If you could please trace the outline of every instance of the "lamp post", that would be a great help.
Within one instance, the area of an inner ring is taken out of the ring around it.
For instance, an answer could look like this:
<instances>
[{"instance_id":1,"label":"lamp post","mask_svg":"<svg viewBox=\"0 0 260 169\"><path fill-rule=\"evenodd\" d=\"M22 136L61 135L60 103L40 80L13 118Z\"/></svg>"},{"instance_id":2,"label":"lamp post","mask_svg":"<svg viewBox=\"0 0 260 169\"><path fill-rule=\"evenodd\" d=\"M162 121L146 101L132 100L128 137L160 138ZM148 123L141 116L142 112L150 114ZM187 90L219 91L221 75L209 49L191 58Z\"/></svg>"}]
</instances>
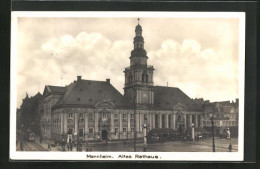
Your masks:
<instances>
[{"instance_id":1,"label":"lamp post","mask_svg":"<svg viewBox=\"0 0 260 169\"><path fill-rule=\"evenodd\" d=\"M192 137L192 141L196 140L195 139L195 134L194 123L192 123L192 132L191 130L192 134L191 132Z\"/></svg>"},{"instance_id":2,"label":"lamp post","mask_svg":"<svg viewBox=\"0 0 260 169\"><path fill-rule=\"evenodd\" d=\"M144 131L143 129L144 135L144 147L143 151L146 152L147 140L147 131L146 133L147 129L147 125L145 122L143 125Z\"/></svg>"},{"instance_id":3,"label":"lamp post","mask_svg":"<svg viewBox=\"0 0 260 169\"><path fill-rule=\"evenodd\" d=\"M212 144L213 152L215 152L215 148L214 135L214 119L212 115L211 119L212 129Z\"/></svg>"}]
</instances>

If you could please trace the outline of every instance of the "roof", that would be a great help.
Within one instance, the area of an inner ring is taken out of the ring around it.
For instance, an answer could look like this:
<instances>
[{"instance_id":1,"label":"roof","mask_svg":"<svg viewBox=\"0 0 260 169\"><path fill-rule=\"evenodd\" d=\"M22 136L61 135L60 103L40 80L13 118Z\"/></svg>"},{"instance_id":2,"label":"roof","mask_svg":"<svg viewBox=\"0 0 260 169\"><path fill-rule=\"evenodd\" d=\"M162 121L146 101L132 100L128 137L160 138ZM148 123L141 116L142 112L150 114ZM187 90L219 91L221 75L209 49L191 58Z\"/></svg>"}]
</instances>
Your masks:
<instances>
[{"instance_id":1,"label":"roof","mask_svg":"<svg viewBox=\"0 0 260 169\"><path fill-rule=\"evenodd\" d=\"M73 83L68 86L67 86L66 90L64 94L57 104L58 105L78 105L93 106L99 102L103 100L108 100L108 99L117 107L130 107L131 105L127 100L115 87L110 84L110 82L104 81L81 80L80 80L78 80Z\"/></svg>"},{"instance_id":2,"label":"roof","mask_svg":"<svg viewBox=\"0 0 260 169\"><path fill-rule=\"evenodd\" d=\"M52 92L65 92L66 87L56 86L48 86Z\"/></svg>"},{"instance_id":3,"label":"roof","mask_svg":"<svg viewBox=\"0 0 260 169\"><path fill-rule=\"evenodd\" d=\"M188 103L187 104L189 110L195 110L202 111L203 110L203 106L204 102L205 102L203 98L197 98L199 99L196 98L194 99L190 99L192 100Z\"/></svg>"},{"instance_id":4,"label":"roof","mask_svg":"<svg viewBox=\"0 0 260 169\"><path fill-rule=\"evenodd\" d=\"M50 93L54 93L61 94L65 93L66 87L56 86L54 86L46 85L44 90L43 95L48 95Z\"/></svg>"},{"instance_id":5,"label":"roof","mask_svg":"<svg viewBox=\"0 0 260 169\"><path fill-rule=\"evenodd\" d=\"M142 31L142 29L141 25L138 24L135 29L135 31Z\"/></svg>"},{"instance_id":6,"label":"roof","mask_svg":"<svg viewBox=\"0 0 260 169\"><path fill-rule=\"evenodd\" d=\"M132 50L131 53L130 59L132 57L144 57L148 58L146 50L142 48L136 48Z\"/></svg>"},{"instance_id":7,"label":"roof","mask_svg":"<svg viewBox=\"0 0 260 169\"><path fill-rule=\"evenodd\" d=\"M168 108L172 109L175 105L179 103L184 104L186 104L190 102L191 100L187 95L178 88L174 87L154 86L154 104L155 108L159 108L164 109L162 108L170 109Z\"/></svg>"}]
</instances>

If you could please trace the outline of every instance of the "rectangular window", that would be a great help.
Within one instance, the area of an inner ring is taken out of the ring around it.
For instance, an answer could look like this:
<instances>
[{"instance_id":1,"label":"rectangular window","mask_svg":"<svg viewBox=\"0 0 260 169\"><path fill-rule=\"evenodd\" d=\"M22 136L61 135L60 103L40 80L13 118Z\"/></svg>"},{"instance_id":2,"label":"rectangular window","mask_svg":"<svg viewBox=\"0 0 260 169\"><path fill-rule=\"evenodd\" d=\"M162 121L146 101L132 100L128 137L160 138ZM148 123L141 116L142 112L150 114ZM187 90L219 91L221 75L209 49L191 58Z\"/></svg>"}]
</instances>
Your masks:
<instances>
[{"instance_id":1,"label":"rectangular window","mask_svg":"<svg viewBox=\"0 0 260 169\"><path fill-rule=\"evenodd\" d=\"M131 128L131 133L134 133L134 128Z\"/></svg>"},{"instance_id":2,"label":"rectangular window","mask_svg":"<svg viewBox=\"0 0 260 169\"><path fill-rule=\"evenodd\" d=\"M123 114L123 122L126 122L127 121L126 116L126 114Z\"/></svg>"},{"instance_id":3,"label":"rectangular window","mask_svg":"<svg viewBox=\"0 0 260 169\"><path fill-rule=\"evenodd\" d=\"M147 121L148 119L147 118L147 114L144 114L144 120Z\"/></svg>"},{"instance_id":4,"label":"rectangular window","mask_svg":"<svg viewBox=\"0 0 260 169\"><path fill-rule=\"evenodd\" d=\"M134 114L131 114L131 117L129 118L134 119Z\"/></svg>"},{"instance_id":5,"label":"rectangular window","mask_svg":"<svg viewBox=\"0 0 260 169\"><path fill-rule=\"evenodd\" d=\"M115 135L117 135L118 131L118 128L114 128L116 129L113 131L115 131Z\"/></svg>"},{"instance_id":6,"label":"rectangular window","mask_svg":"<svg viewBox=\"0 0 260 169\"><path fill-rule=\"evenodd\" d=\"M69 118L73 118L73 113L69 113Z\"/></svg>"},{"instance_id":7,"label":"rectangular window","mask_svg":"<svg viewBox=\"0 0 260 169\"><path fill-rule=\"evenodd\" d=\"M123 128L123 132L125 133L126 132L126 128Z\"/></svg>"},{"instance_id":8,"label":"rectangular window","mask_svg":"<svg viewBox=\"0 0 260 169\"><path fill-rule=\"evenodd\" d=\"M90 128L89 131L90 134L93 134L93 128Z\"/></svg>"},{"instance_id":9,"label":"rectangular window","mask_svg":"<svg viewBox=\"0 0 260 169\"><path fill-rule=\"evenodd\" d=\"M82 137L83 135L83 129L79 129L79 136Z\"/></svg>"},{"instance_id":10,"label":"rectangular window","mask_svg":"<svg viewBox=\"0 0 260 169\"><path fill-rule=\"evenodd\" d=\"M114 114L114 119L118 119L118 114Z\"/></svg>"},{"instance_id":11,"label":"rectangular window","mask_svg":"<svg viewBox=\"0 0 260 169\"><path fill-rule=\"evenodd\" d=\"M107 115L108 114L104 113L102 115L102 121L106 121L107 119Z\"/></svg>"}]
</instances>

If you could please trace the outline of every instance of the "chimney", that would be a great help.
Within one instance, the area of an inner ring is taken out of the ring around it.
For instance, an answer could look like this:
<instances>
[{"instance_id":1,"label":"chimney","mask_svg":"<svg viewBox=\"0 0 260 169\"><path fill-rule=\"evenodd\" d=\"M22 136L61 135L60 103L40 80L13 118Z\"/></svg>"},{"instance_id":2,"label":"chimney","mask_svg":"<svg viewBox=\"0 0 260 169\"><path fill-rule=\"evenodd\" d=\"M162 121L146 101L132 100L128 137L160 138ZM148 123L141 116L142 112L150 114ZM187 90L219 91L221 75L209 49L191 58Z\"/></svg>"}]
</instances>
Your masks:
<instances>
[{"instance_id":1,"label":"chimney","mask_svg":"<svg viewBox=\"0 0 260 169\"><path fill-rule=\"evenodd\" d=\"M81 76L77 76L77 81L80 81L81 80Z\"/></svg>"},{"instance_id":2,"label":"chimney","mask_svg":"<svg viewBox=\"0 0 260 169\"><path fill-rule=\"evenodd\" d=\"M106 79L106 81L109 85L110 83L110 79Z\"/></svg>"}]
</instances>

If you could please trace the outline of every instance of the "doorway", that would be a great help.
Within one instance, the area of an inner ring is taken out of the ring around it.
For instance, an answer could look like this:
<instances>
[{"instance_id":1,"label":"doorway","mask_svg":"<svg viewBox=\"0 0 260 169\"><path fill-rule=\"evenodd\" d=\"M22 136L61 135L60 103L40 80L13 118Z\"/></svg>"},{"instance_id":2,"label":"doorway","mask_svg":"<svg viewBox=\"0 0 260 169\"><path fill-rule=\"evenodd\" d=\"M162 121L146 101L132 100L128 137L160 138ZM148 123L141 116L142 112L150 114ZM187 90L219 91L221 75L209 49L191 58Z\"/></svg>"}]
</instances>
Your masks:
<instances>
[{"instance_id":1,"label":"doorway","mask_svg":"<svg viewBox=\"0 0 260 169\"><path fill-rule=\"evenodd\" d=\"M102 136L102 140L107 140L107 133L108 135L107 130L102 130L102 134L101 132Z\"/></svg>"}]
</instances>

